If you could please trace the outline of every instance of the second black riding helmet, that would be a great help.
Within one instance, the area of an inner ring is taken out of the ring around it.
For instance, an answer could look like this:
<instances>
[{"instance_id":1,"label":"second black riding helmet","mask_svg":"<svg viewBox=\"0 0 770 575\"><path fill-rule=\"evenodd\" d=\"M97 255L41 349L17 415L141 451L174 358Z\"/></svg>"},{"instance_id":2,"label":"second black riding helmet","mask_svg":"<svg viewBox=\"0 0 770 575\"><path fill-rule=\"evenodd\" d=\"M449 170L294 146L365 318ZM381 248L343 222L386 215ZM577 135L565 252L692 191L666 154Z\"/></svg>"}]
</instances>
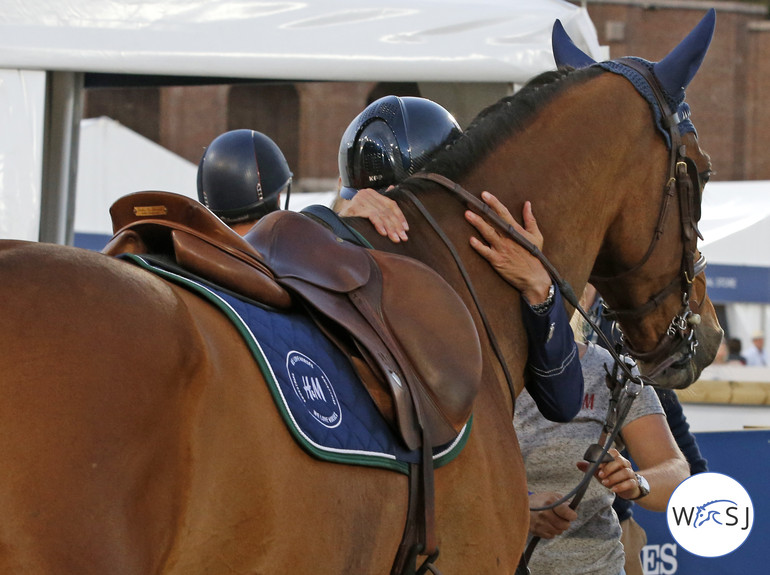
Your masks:
<instances>
[{"instance_id":1,"label":"second black riding helmet","mask_svg":"<svg viewBox=\"0 0 770 575\"><path fill-rule=\"evenodd\" d=\"M385 96L371 103L353 120L344 133L340 145L338 159L342 186L340 192L343 199L351 199L360 188L372 188L383 191L390 185L395 185L424 166L430 156L448 137L454 131L461 131L460 126L448 111L433 101L418 97Z\"/></svg>"},{"instance_id":2,"label":"second black riding helmet","mask_svg":"<svg viewBox=\"0 0 770 575\"><path fill-rule=\"evenodd\" d=\"M267 136L254 130L239 129L224 133L214 139L205 151L199 163L197 183L199 201L227 223L235 223L257 218L278 207L278 194L290 188L292 173L280 148Z\"/></svg>"}]
</instances>

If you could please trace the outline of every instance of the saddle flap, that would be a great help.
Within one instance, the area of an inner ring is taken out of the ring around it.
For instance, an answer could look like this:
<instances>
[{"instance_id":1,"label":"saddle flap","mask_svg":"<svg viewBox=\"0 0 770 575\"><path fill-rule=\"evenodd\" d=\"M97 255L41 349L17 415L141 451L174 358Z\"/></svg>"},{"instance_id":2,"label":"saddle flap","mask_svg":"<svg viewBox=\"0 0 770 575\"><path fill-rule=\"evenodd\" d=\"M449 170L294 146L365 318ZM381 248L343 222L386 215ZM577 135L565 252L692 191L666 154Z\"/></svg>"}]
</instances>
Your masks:
<instances>
[{"instance_id":1,"label":"saddle flap","mask_svg":"<svg viewBox=\"0 0 770 575\"><path fill-rule=\"evenodd\" d=\"M451 286L430 267L414 259L384 252L372 251L371 255L377 263L383 278L382 306L384 319L422 383L421 389L429 395L427 404L436 411L433 417L449 423L457 434L470 416L473 402L480 386L483 364L480 340L471 315L461 298ZM425 305L425 296L430 297L430 305Z\"/></svg>"},{"instance_id":2,"label":"saddle flap","mask_svg":"<svg viewBox=\"0 0 770 575\"><path fill-rule=\"evenodd\" d=\"M418 449L421 443L419 426L414 418L414 406L410 391L405 382L406 376L378 331L374 328L351 302L347 294L327 290L297 278L279 278L279 282L300 296L306 303L310 316L327 333L331 331L324 327L324 323L330 321L350 335L364 360L368 363L371 370L377 372L381 381L385 382L392 397L397 424L403 440L410 449ZM368 392L379 406L375 390L367 386Z\"/></svg>"},{"instance_id":3,"label":"saddle flap","mask_svg":"<svg viewBox=\"0 0 770 575\"><path fill-rule=\"evenodd\" d=\"M365 284L369 279L370 267L367 255L360 247L342 241L322 225L301 214L284 210L280 210L267 214L243 237L253 248L261 253L276 277L285 278L297 278L324 289L342 293L347 293Z\"/></svg>"},{"instance_id":4,"label":"saddle flap","mask_svg":"<svg viewBox=\"0 0 770 575\"><path fill-rule=\"evenodd\" d=\"M315 312L340 326L353 337L371 368L377 371L390 389L401 436L410 449L419 448L421 440L421 428L428 431L435 445L453 441L470 416L473 402L481 382L482 358L478 334L467 307L449 284L429 267L413 259L388 253L356 248L368 259L371 270L369 283L347 294L330 291L298 278L277 278L280 283L302 298ZM430 294L431 306L425 306L424 294Z\"/></svg>"}]
</instances>

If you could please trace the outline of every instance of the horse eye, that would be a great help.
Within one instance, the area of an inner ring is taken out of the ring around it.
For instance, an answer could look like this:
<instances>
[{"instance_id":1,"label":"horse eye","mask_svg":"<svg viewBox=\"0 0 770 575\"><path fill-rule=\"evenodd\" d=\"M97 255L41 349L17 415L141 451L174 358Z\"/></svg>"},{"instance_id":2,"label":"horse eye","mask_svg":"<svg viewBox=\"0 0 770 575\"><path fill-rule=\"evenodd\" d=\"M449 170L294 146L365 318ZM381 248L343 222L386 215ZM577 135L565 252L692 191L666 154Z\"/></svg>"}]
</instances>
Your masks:
<instances>
[{"instance_id":1,"label":"horse eye","mask_svg":"<svg viewBox=\"0 0 770 575\"><path fill-rule=\"evenodd\" d=\"M701 183L701 186L705 185L710 179L714 172L710 169L708 169L703 171L698 174L698 177Z\"/></svg>"}]
</instances>

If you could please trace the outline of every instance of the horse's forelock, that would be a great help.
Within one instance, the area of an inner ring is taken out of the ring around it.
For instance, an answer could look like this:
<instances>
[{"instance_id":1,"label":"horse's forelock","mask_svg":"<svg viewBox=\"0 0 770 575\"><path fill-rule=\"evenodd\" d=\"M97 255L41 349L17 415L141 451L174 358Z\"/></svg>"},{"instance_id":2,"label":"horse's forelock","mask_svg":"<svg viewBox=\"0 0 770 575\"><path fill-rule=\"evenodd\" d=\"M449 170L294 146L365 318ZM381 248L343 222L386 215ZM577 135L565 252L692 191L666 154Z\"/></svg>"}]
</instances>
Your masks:
<instances>
[{"instance_id":1,"label":"horse's forelock","mask_svg":"<svg viewBox=\"0 0 770 575\"><path fill-rule=\"evenodd\" d=\"M535 115L555 96L570 86L603 73L599 68L585 68L580 70L564 69L544 72L532 79L514 95L505 97L481 111L471 123L462 135L447 142L439 149L422 171L440 173L451 179L456 179L471 168L512 134L525 129Z\"/></svg>"}]
</instances>

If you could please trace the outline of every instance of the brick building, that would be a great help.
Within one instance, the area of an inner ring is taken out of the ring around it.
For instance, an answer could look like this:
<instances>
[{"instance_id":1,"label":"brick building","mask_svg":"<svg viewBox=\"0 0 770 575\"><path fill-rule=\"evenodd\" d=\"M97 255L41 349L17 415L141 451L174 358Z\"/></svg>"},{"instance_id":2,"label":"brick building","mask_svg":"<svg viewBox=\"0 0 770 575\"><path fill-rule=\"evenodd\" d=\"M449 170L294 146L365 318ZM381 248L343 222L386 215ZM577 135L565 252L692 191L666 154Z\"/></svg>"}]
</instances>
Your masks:
<instances>
[{"instance_id":1,"label":"brick building","mask_svg":"<svg viewBox=\"0 0 770 575\"><path fill-rule=\"evenodd\" d=\"M83 117L109 116L196 164L205 146L220 133L235 128L251 128L264 132L279 144L292 168L299 190L326 190L336 185L338 140L347 125L367 103L384 94L421 95L432 98L451 110L465 125L481 107L514 90L513 85L449 86L418 83L380 84L373 82L307 82L299 83L249 83L179 86L88 88ZM770 23L766 4L734 1L711 2L696 0L590 0L576 3L584 5L595 23L600 43L609 47L611 57L634 55L657 61L682 39L712 6L717 10L717 30L706 60L687 92L703 148L711 154L719 180L770 179L770 110L766 104L770 78Z\"/></svg>"}]
</instances>

